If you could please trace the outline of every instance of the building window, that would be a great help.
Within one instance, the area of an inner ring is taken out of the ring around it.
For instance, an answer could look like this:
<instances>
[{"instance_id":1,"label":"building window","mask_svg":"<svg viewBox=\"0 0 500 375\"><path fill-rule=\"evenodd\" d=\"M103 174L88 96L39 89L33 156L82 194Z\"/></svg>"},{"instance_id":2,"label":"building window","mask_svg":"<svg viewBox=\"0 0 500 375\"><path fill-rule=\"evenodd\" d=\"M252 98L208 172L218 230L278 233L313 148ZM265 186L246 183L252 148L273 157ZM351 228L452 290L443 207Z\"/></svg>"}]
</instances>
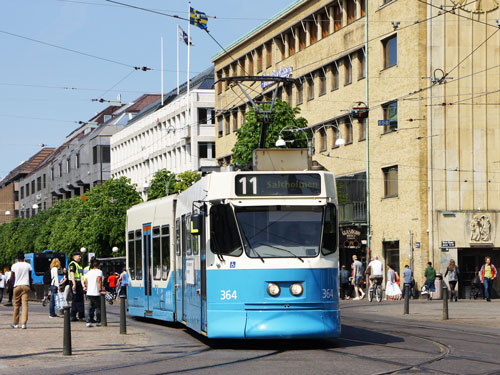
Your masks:
<instances>
[{"instance_id":1,"label":"building window","mask_svg":"<svg viewBox=\"0 0 500 375\"><path fill-rule=\"evenodd\" d=\"M384 177L384 198L394 197L398 196L398 166L387 167L382 169Z\"/></svg>"},{"instance_id":2,"label":"building window","mask_svg":"<svg viewBox=\"0 0 500 375\"><path fill-rule=\"evenodd\" d=\"M384 126L384 133L388 133L394 131L396 131L398 127L398 111L397 102L395 101L393 102L387 103L382 105L383 112L384 116L384 120L388 120L389 121L389 125L388 126Z\"/></svg>"},{"instance_id":3,"label":"building window","mask_svg":"<svg viewBox=\"0 0 500 375\"><path fill-rule=\"evenodd\" d=\"M388 68L393 66L397 64L397 35L394 35L382 41L384 56L384 68Z\"/></svg>"},{"instance_id":4,"label":"building window","mask_svg":"<svg viewBox=\"0 0 500 375\"><path fill-rule=\"evenodd\" d=\"M93 164L104 163L110 163L110 146L108 145L98 145L93 147Z\"/></svg>"},{"instance_id":5,"label":"building window","mask_svg":"<svg viewBox=\"0 0 500 375\"><path fill-rule=\"evenodd\" d=\"M344 59L344 65L345 81L345 85L348 85L352 83L352 64L350 56L346 56Z\"/></svg>"},{"instance_id":6,"label":"building window","mask_svg":"<svg viewBox=\"0 0 500 375\"><path fill-rule=\"evenodd\" d=\"M20 199L24 199L24 187L20 187Z\"/></svg>"},{"instance_id":7,"label":"building window","mask_svg":"<svg viewBox=\"0 0 500 375\"><path fill-rule=\"evenodd\" d=\"M345 122L345 128L344 126L345 132L345 144L352 144L353 142L353 131L352 124L348 118Z\"/></svg>"},{"instance_id":8,"label":"building window","mask_svg":"<svg viewBox=\"0 0 500 375\"><path fill-rule=\"evenodd\" d=\"M316 23L314 19L311 16L311 18L307 20L309 25L310 40L310 44L311 44L315 43L318 39L318 28Z\"/></svg>"},{"instance_id":9,"label":"building window","mask_svg":"<svg viewBox=\"0 0 500 375\"><path fill-rule=\"evenodd\" d=\"M253 56L254 55L250 54L248 56L248 73L249 75L253 75L254 73L254 65Z\"/></svg>"},{"instance_id":10,"label":"building window","mask_svg":"<svg viewBox=\"0 0 500 375\"><path fill-rule=\"evenodd\" d=\"M257 73L261 72L262 70L263 65L262 62L262 46L261 46L256 49L257 59Z\"/></svg>"},{"instance_id":11,"label":"building window","mask_svg":"<svg viewBox=\"0 0 500 375\"><path fill-rule=\"evenodd\" d=\"M366 131L367 131L366 127L367 123L367 119L362 119L360 120L359 121L359 136L358 140L361 141L366 140Z\"/></svg>"},{"instance_id":12,"label":"building window","mask_svg":"<svg viewBox=\"0 0 500 375\"><path fill-rule=\"evenodd\" d=\"M365 77L365 57L364 50L362 50L358 52L358 69L359 67L358 74L358 79L366 78Z\"/></svg>"},{"instance_id":13,"label":"building window","mask_svg":"<svg viewBox=\"0 0 500 375\"><path fill-rule=\"evenodd\" d=\"M217 94L220 94L222 91L222 81L219 80L222 78L222 70L219 70L217 73Z\"/></svg>"},{"instance_id":14,"label":"building window","mask_svg":"<svg viewBox=\"0 0 500 375\"><path fill-rule=\"evenodd\" d=\"M36 189L36 185L34 184L36 184L35 180L32 180L31 183L31 190L32 194L35 194L36 190L34 189Z\"/></svg>"},{"instance_id":15,"label":"building window","mask_svg":"<svg viewBox=\"0 0 500 375\"><path fill-rule=\"evenodd\" d=\"M75 161L75 165L76 169L79 169L80 167L80 153L77 153L76 156Z\"/></svg>"},{"instance_id":16,"label":"building window","mask_svg":"<svg viewBox=\"0 0 500 375\"><path fill-rule=\"evenodd\" d=\"M324 38L329 35L330 20L326 12L323 12L318 15L318 16L321 33L321 37Z\"/></svg>"},{"instance_id":17,"label":"building window","mask_svg":"<svg viewBox=\"0 0 500 375\"><path fill-rule=\"evenodd\" d=\"M323 128L318 131L318 132L320 136L319 138L320 144L320 152L326 151L327 149L327 135L326 130L327 129Z\"/></svg>"},{"instance_id":18,"label":"building window","mask_svg":"<svg viewBox=\"0 0 500 375\"><path fill-rule=\"evenodd\" d=\"M383 241L383 249L385 262L387 265L391 265L396 272L400 275L400 262L399 245L399 241Z\"/></svg>"},{"instance_id":19,"label":"building window","mask_svg":"<svg viewBox=\"0 0 500 375\"><path fill-rule=\"evenodd\" d=\"M272 49L273 45L272 41L269 41L269 42L265 44L266 54L266 67L268 68L272 66Z\"/></svg>"},{"instance_id":20,"label":"building window","mask_svg":"<svg viewBox=\"0 0 500 375\"><path fill-rule=\"evenodd\" d=\"M199 144L198 142L198 147L199 155L198 153L199 158L206 158L210 159L215 158L215 143L211 142L200 142Z\"/></svg>"},{"instance_id":21,"label":"building window","mask_svg":"<svg viewBox=\"0 0 500 375\"><path fill-rule=\"evenodd\" d=\"M326 77L324 69L320 69L318 72L319 80L319 96L326 94Z\"/></svg>"},{"instance_id":22,"label":"building window","mask_svg":"<svg viewBox=\"0 0 500 375\"><path fill-rule=\"evenodd\" d=\"M331 64L331 73L332 91L337 90L339 87L339 73L338 68L336 63L332 63L334 64Z\"/></svg>"},{"instance_id":23,"label":"building window","mask_svg":"<svg viewBox=\"0 0 500 375\"><path fill-rule=\"evenodd\" d=\"M229 66L228 66L224 68L224 77L227 78L229 77ZM224 86L225 90L228 90L229 86L229 81L225 80L227 81L224 81Z\"/></svg>"},{"instance_id":24,"label":"building window","mask_svg":"<svg viewBox=\"0 0 500 375\"><path fill-rule=\"evenodd\" d=\"M306 34L304 28L302 24L299 24L297 28L298 33L299 45L299 51L300 51L306 48Z\"/></svg>"},{"instance_id":25,"label":"building window","mask_svg":"<svg viewBox=\"0 0 500 375\"><path fill-rule=\"evenodd\" d=\"M288 55L291 56L295 53L295 37L293 32L291 31L287 33L288 47Z\"/></svg>"},{"instance_id":26,"label":"building window","mask_svg":"<svg viewBox=\"0 0 500 375\"><path fill-rule=\"evenodd\" d=\"M223 117L221 116L219 116L217 120L218 122L218 136L219 138L223 136Z\"/></svg>"},{"instance_id":27,"label":"building window","mask_svg":"<svg viewBox=\"0 0 500 375\"><path fill-rule=\"evenodd\" d=\"M314 76L307 78L308 88L308 100L313 100L314 98L315 93Z\"/></svg>"},{"instance_id":28,"label":"building window","mask_svg":"<svg viewBox=\"0 0 500 375\"><path fill-rule=\"evenodd\" d=\"M59 177L62 177L62 163L59 163L58 165Z\"/></svg>"},{"instance_id":29,"label":"building window","mask_svg":"<svg viewBox=\"0 0 500 375\"><path fill-rule=\"evenodd\" d=\"M71 169L71 161L69 157L66 161L66 167L67 173L70 173Z\"/></svg>"},{"instance_id":30,"label":"building window","mask_svg":"<svg viewBox=\"0 0 500 375\"><path fill-rule=\"evenodd\" d=\"M228 115L224 116L225 128L225 133L226 135L230 134L230 117L231 116Z\"/></svg>"},{"instance_id":31,"label":"building window","mask_svg":"<svg viewBox=\"0 0 500 375\"><path fill-rule=\"evenodd\" d=\"M299 105L303 103L303 86L305 86L301 83L300 82L297 86L297 105Z\"/></svg>"},{"instance_id":32,"label":"building window","mask_svg":"<svg viewBox=\"0 0 500 375\"><path fill-rule=\"evenodd\" d=\"M339 147L336 143L337 140L341 138L340 130L337 125L333 128L333 141L332 148L337 148Z\"/></svg>"},{"instance_id":33,"label":"building window","mask_svg":"<svg viewBox=\"0 0 500 375\"><path fill-rule=\"evenodd\" d=\"M355 0L346 0L347 4L347 24L353 23L356 18L356 5Z\"/></svg>"},{"instance_id":34,"label":"building window","mask_svg":"<svg viewBox=\"0 0 500 375\"><path fill-rule=\"evenodd\" d=\"M364 17L366 13L365 6L365 0L360 0L361 16L362 17Z\"/></svg>"},{"instance_id":35,"label":"building window","mask_svg":"<svg viewBox=\"0 0 500 375\"><path fill-rule=\"evenodd\" d=\"M55 176L54 175L54 167L51 167L50 170L50 175L51 181L54 181Z\"/></svg>"},{"instance_id":36,"label":"building window","mask_svg":"<svg viewBox=\"0 0 500 375\"><path fill-rule=\"evenodd\" d=\"M341 29L342 27L342 11L340 6L337 2L333 7L334 23L334 30L335 32Z\"/></svg>"},{"instance_id":37,"label":"building window","mask_svg":"<svg viewBox=\"0 0 500 375\"><path fill-rule=\"evenodd\" d=\"M280 53L281 59L279 60L284 60L285 58L285 46L284 42L281 37L279 37L275 38L275 43Z\"/></svg>"},{"instance_id":38,"label":"building window","mask_svg":"<svg viewBox=\"0 0 500 375\"><path fill-rule=\"evenodd\" d=\"M201 124L207 124L208 122L208 109L206 108L198 108L198 123Z\"/></svg>"},{"instance_id":39,"label":"building window","mask_svg":"<svg viewBox=\"0 0 500 375\"><path fill-rule=\"evenodd\" d=\"M240 58L238 62L240 73L241 76L246 75L245 65L245 61L246 57L245 56L241 58Z\"/></svg>"},{"instance_id":40,"label":"building window","mask_svg":"<svg viewBox=\"0 0 500 375\"><path fill-rule=\"evenodd\" d=\"M286 84L285 83L284 88L286 95L286 101L291 107L292 103L292 84Z\"/></svg>"},{"instance_id":41,"label":"building window","mask_svg":"<svg viewBox=\"0 0 500 375\"><path fill-rule=\"evenodd\" d=\"M37 192L41 191L42 189L42 180L41 176L37 178Z\"/></svg>"},{"instance_id":42,"label":"building window","mask_svg":"<svg viewBox=\"0 0 500 375\"><path fill-rule=\"evenodd\" d=\"M237 132L236 131L238 128L238 111L236 110L232 113L233 121L233 132Z\"/></svg>"}]
</instances>

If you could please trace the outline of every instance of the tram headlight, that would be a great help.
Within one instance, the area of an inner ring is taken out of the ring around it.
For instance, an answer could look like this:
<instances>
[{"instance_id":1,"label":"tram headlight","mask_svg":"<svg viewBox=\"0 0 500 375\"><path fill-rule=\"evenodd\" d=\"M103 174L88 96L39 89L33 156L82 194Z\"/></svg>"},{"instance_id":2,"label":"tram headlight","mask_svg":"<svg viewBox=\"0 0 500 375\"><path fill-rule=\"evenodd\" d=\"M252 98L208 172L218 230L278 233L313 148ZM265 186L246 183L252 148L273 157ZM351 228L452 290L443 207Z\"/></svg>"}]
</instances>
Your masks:
<instances>
[{"instance_id":1,"label":"tram headlight","mask_svg":"<svg viewBox=\"0 0 500 375\"><path fill-rule=\"evenodd\" d=\"M303 291L303 286L299 283L295 283L290 286L290 290L291 294L297 297L301 295L302 295Z\"/></svg>"},{"instance_id":2,"label":"tram headlight","mask_svg":"<svg viewBox=\"0 0 500 375\"><path fill-rule=\"evenodd\" d=\"M269 283L267 289L268 294L273 297L275 297L279 295L281 291L279 286L277 284L273 283Z\"/></svg>"}]
</instances>

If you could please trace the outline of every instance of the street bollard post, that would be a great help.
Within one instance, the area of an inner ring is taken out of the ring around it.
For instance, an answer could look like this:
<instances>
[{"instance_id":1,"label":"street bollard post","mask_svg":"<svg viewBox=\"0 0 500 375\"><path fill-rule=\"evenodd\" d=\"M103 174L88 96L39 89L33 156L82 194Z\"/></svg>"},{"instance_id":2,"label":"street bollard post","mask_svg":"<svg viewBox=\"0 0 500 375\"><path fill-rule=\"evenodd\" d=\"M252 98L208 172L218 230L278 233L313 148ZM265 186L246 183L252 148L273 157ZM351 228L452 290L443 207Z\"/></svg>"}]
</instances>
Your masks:
<instances>
[{"instance_id":1,"label":"street bollard post","mask_svg":"<svg viewBox=\"0 0 500 375\"><path fill-rule=\"evenodd\" d=\"M447 320L449 319L448 308L448 290L445 282L443 282L442 290L443 306L442 320Z\"/></svg>"},{"instance_id":2,"label":"street bollard post","mask_svg":"<svg viewBox=\"0 0 500 375\"><path fill-rule=\"evenodd\" d=\"M68 306L69 307L64 307L64 323L63 344L63 354L64 356L68 356L72 355L71 333L70 307Z\"/></svg>"},{"instance_id":3,"label":"street bollard post","mask_svg":"<svg viewBox=\"0 0 500 375\"><path fill-rule=\"evenodd\" d=\"M409 307L410 293L411 293L409 284L404 284L405 297L404 300L404 315L410 314L409 313Z\"/></svg>"},{"instance_id":4,"label":"street bollard post","mask_svg":"<svg viewBox=\"0 0 500 375\"><path fill-rule=\"evenodd\" d=\"M120 334L127 334L126 323L126 296L120 296Z\"/></svg>"},{"instance_id":5,"label":"street bollard post","mask_svg":"<svg viewBox=\"0 0 500 375\"><path fill-rule=\"evenodd\" d=\"M105 296L102 292L100 295L101 313L101 325L103 326L107 326L107 320L106 305L106 301Z\"/></svg>"}]
</instances>

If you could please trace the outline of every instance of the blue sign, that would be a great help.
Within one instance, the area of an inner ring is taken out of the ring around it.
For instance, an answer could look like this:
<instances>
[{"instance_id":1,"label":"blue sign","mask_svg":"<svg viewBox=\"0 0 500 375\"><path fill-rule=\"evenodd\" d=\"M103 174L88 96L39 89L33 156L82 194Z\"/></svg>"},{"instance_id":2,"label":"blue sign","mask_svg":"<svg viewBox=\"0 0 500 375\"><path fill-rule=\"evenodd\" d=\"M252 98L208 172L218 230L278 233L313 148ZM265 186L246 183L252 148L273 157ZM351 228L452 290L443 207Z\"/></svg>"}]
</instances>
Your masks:
<instances>
[{"instance_id":1,"label":"blue sign","mask_svg":"<svg viewBox=\"0 0 500 375\"><path fill-rule=\"evenodd\" d=\"M455 245L455 241L441 241L441 247L444 248L452 248L456 247Z\"/></svg>"},{"instance_id":2,"label":"blue sign","mask_svg":"<svg viewBox=\"0 0 500 375\"><path fill-rule=\"evenodd\" d=\"M388 126L390 125L390 121L388 120L378 120L378 126Z\"/></svg>"},{"instance_id":3,"label":"blue sign","mask_svg":"<svg viewBox=\"0 0 500 375\"><path fill-rule=\"evenodd\" d=\"M415 247L418 248L420 248L420 242L416 242L416 243Z\"/></svg>"},{"instance_id":4,"label":"blue sign","mask_svg":"<svg viewBox=\"0 0 500 375\"><path fill-rule=\"evenodd\" d=\"M230 268L236 268L236 262L235 261L231 261L230 264Z\"/></svg>"},{"instance_id":5,"label":"blue sign","mask_svg":"<svg viewBox=\"0 0 500 375\"><path fill-rule=\"evenodd\" d=\"M287 78L291 76L293 70L293 66L287 66L289 67L281 68L276 71L272 71L270 75L272 77L276 77ZM275 82L269 81L263 81L265 82L261 82L261 88L263 89L268 86L274 83ZM262 77L266 77L266 75L262 75Z\"/></svg>"}]
</instances>

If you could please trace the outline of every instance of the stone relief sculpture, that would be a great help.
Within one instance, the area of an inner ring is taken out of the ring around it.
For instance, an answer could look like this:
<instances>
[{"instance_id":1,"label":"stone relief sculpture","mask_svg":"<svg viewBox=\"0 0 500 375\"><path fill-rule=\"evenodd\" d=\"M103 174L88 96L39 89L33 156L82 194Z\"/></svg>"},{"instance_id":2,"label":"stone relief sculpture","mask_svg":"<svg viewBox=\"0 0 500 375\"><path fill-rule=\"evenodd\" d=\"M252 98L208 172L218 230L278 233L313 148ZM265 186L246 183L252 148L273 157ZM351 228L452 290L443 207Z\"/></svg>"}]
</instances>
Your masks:
<instances>
[{"instance_id":1,"label":"stone relief sculpture","mask_svg":"<svg viewBox=\"0 0 500 375\"><path fill-rule=\"evenodd\" d=\"M491 237L491 224L490 220L487 216L483 215L480 217L474 216L470 224L471 236L471 241L486 241L484 242L490 241Z\"/></svg>"}]
</instances>

